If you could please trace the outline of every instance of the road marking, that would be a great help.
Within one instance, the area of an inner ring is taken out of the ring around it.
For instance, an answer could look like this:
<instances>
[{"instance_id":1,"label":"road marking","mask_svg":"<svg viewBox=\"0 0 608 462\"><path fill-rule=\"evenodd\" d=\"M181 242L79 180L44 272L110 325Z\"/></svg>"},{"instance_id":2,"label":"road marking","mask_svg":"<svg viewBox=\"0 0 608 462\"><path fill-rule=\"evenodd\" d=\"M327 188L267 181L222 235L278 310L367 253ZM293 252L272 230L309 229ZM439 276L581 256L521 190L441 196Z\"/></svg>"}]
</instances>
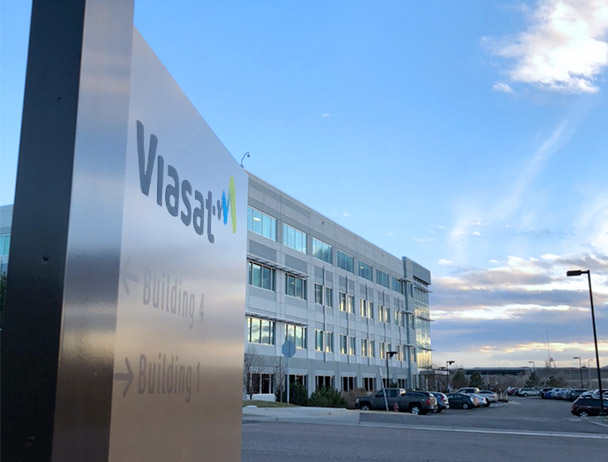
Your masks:
<instances>
[{"instance_id":1,"label":"road marking","mask_svg":"<svg viewBox=\"0 0 608 462\"><path fill-rule=\"evenodd\" d=\"M387 424L382 426L397 428L414 430L437 431L463 433L487 434L504 435L524 436L547 437L571 438L580 439L599 439L608 440L608 434L565 433L559 432L545 432L537 431L515 430L485 429L463 428L428 426L401 425L393 424ZM378 422L360 422L360 426L378 426Z\"/></svg>"}]
</instances>

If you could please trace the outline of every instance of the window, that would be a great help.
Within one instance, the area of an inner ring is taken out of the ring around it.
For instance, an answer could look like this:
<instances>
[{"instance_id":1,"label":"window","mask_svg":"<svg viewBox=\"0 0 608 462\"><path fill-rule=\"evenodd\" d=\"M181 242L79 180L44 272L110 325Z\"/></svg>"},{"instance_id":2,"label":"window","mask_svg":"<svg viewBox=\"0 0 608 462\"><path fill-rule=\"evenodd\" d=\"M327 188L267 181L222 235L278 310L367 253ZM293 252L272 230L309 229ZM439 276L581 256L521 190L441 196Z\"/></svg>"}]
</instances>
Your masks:
<instances>
[{"instance_id":1,"label":"window","mask_svg":"<svg viewBox=\"0 0 608 462\"><path fill-rule=\"evenodd\" d=\"M345 391L351 391L355 389L356 385L356 377L342 377L342 390Z\"/></svg>"},{"instance_id":2,"label":"window","mask_svg":"<svg viewBox=\"0 0 608 462\"><path fill-rule=\"evenodd\" d=\"M260 211L250 206L248 208L248 230L272 240L276 242L276 226L277 222L275 218Z\"/></svg>"},{"instance_id":3,"label":"window","mask_svg":"<svg viewBox=\"0 0 608 462\"><path fill-rule=\"evenodd\" d=\"M250 261L248 262L249 276L249 284L253 286L269 290L274 290L275 270L271 268Z\"/></svg>"},{"instance_id":4,"label":"window","mask_svg":"<svg viewBox=\"0 0 608 462\"><path fill-rule=\"evenodd\" d=\"M316 376L316 388L318 389L324 387L329 388L333 387L333 377L331 376Z\"/></svg>"},{"instance_id":5,"label":"window","mask_svg":"<svg viewBox=\"0 0 608 462\"><path fill-rule=\"evenodd\" d=\"M360 314L361 316L367 318L372 319L374 318L373 311L373 303L363 299L361 299L360 302Z\"/></svg>"},{"instance_id":6,"label":"window","mask_svg":"<svg viewBox=\"0 0 608 462\"><path fill-rule=\"evenodd\" d=\"M334 336L333 332L325 332L325 352L332 353L334 350Z\"/></svg>"},{"instance_id":7,"label":"window","mask_svg":"<svg viewBox=\"0 0 608 462\"><path fill-rule=\"evenodd\" d=\"M346 294L340 291L339 295L340 307L340 311L344 311L350 313L354 313L354 306L355 300L354 295Z\"/></svg>"},{"instance_id":8,"label":"window","mask_svg":"<svg viewBox=\"0 0 608 462\"><path fill-rule=\"evenodd\" d=\"M306 327L289 324L286 324L286 339L293 341L297 349L307 349L307 331Z\"/></svg>"},{"instance_id":9,"label":"window","mask_svg":"<svg viewBox=\"0 0 608 462\"><path fill-rule=\"evenodd\" d=\"M360 260L359 259L358 266L358 275L370 281L374 280L373 279L373 271L372 266Z\"/></svg>"},{"instance_id":10,"label":"window","mask_svg":"<svg viewBox=\"0 0 608 462\"><path fill-rule=\"evenodd\" d=\"M367 357L371 358L375 357L375 341L373 340L365 339L361 339L361 356L363 357Z\"/></svg>"},{"instance_id":11,"label":"window","mask_svg":"<svg viewBox=\"0 0 608 462\"><path fill-rule=\"evenodd\" d=\"M353 314L354 314L355 297L352 295L348 294L347 297L347 312Z\"/></svg>"},{"instance_id":12,"label":"window","mask_svg":"<svg viewBox=\"0 0 608 462\"><path fill-rule=\"evenodd\" d=\"M325 302L326 306L331 307L333 307L333 289L329 287L325 287Z\"/></svg>"},{"instance_id":13,"label":"window","mask_svg":"<svg viewBox=\"0 0 608 462\"><path fill-rule=\"evenodd\" d=\"M274 336L275 322L271 320L262 319L254 317L247 317L248 342L271 345L275 344Z\"/></svg>"},{"instance_id":14,"label":"window","mask_svg":"<svg viewBox=\"0 0 608 462\"><path fill-rule=\"evenodd\" d=\"M332 246L324 242L313 237L312 240L312 255L317 258L331 264L333 262L332 253Z\"/></svg>"},{"instance_id":15,"label":"window","mask_svg":"<svg viewBox=\"0 0 608 462\"><path fill-rule=\"evenodd\" d=\"M354 273L354 257L351 256L338 250L337 251L337 266L347 271Z\"/></svg>"},{"instance_id":16,"label":"window","mask_svg":"<svg viewBox=\"0 0 608 462\"><path fill-rule=\"evenodd\" d=\"M340 335L340 353L345 355L348 354L347 341L347 336L345 335Z\"/></svg>"},{"instance_id":17,"label":"window","mask_svg":"<svg viewBox=\"0 0 608 462\"><path fill-rule=\"evenodd\" d=\"M314 286L314 293L315 303L319 304L323 304L323 286L315 283Z\"/></svg>"},{"instance_id":18,"label":"window","mask_svg":"<svg viewBox=\"0 0 608 462\"><path fill-rule=\"evenodd\" d=\"M404 290L402 281L393 277L391 278L392 284L392 290L398 292L402 294L404 294Z\"/></svg>"},{"instance_id":19,"label":"window","mask_svg":"<svg viewBox=\"0 0 608 462\"><path fill-rule=\"evenodd\" d=\"M284 223L283 226L283 244L293 249L306 254L307 252L307 235L303 232Z\"/></svg>"},{"instance_id":20,"label":"window","mask_svg":"<svg viewBox=\"0 0 608 462\"><path fill-rule=\"evenodd\" d=\"M394 314L394 318L393 323L395 326L399 326L400 324L400 313L396 308L393 313Z\"/></svg>"},{"instance_id":21,"label":"window","mask_svg":"<svg viewBox=\"0 0 608 462\"><path fill-rule=\"evenodd\" d=\"M274 374L254 373L248 373L248 392L255 394L274 394Z\"/></svg>"},{"instance_id":22,"label":"window","mask_svg":"<svg viewBox=\"0 0 608 462\"><path fill-rule=\"evenodd\" d=\"M366 391L370 392L375 390L375 378L371 377L364 377L363 380L363 387L364 387Z\"/></svg>"},{"instance_id":23,"label":"window","mask_svg":"<svg viewBox=\"0 0 608 462\"><path fill-rule=\"evenodd\" d=\"M10 238L11 234L4 234L0 235L0 255L7 255L9 254L10 244Z\"/></svg>"},{"instance_id":24,"label":"window","mask_svg":"<svg viewBox=\"0 0 608 462\"><path fill-rule=\"evenodd\" d=\"M306 280L297 276L286 274L286 286L285 293L290 296L303 299L306 299Z\"/></svg>"},{"instance_id":25,"label":"window","mask_svg":"<svg viewBox=\"0 0 608 462\"><path fill-rule=\"evenodd\" d=\"M398 387L403 388L407 388L407 380L405 379L397 379Z\"/></svg>"},{"instance_id":26,"label":"window","mask_svg":"<svg viewBox=\"0 0 608 462\"><path fill-rule=\"evenodd\" d=\"M324 349L324 332L321 330L315 330L315 350L317 351L321 351L321 353Z\"/></svg>"},{"instance_id":27,"label":"window","mask_svg":"<svg viewBox=\"0 0 608 462\"><path fill-rule=\"evenodd\" d=\"M378 305L378 320L381 322L390 323L390 309L386 307L380 305L379 307Z\"/></svg>"},{"instance_id":28,"label":"window","mask_svg":"<svg viewBox=\"0 0 608 462\"><path fill-rule=\"evenodd\" d=\"M386 357L386 347L384 342L378 342L379 356L380 359L385 359Z\"/></svg>"},{"instance_id":29,"label":"window","mask_svg":"<svg viewBox=\"0 0 608 462\"><path fill-rule=\"evenodd\" d=\"M354 336L340 335L340 350L341 354L346 354L354 356L356 351L356 339Z\"/></svg>"},{"instance_id":30,"label":"window","mask_svg":"<svg viewBox=\"0 0 608 462\"><path fill-rule=\"evenodd\" d=\"M376 282L381 285L387 288L389 287L389 275L377 269L376 270Z\"/></svg>"}]
</instances>

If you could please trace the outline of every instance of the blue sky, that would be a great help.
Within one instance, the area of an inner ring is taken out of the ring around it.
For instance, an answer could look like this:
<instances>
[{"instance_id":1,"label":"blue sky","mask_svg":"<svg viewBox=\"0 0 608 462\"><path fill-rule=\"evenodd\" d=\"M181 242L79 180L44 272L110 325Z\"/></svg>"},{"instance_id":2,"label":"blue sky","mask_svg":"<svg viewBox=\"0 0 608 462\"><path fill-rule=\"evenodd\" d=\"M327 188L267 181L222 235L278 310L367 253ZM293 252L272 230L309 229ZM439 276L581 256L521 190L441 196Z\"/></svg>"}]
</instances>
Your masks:
<instances>
[{"instance_id":1,"label":"blue sky","mask_svg":"<svg viewBox=\"0 0 608 462\"><path fill-rule=\"evenodd\" d=\"M196 107L236 159L248 150L246 169L395 255L407 255L432 270L432 341L437 365L450 358L465 366L542 364L547 358L547 333L551 352L558 365L577 365L572 356L593 357L587 290L583 278L565 279L565 270L579 266L592 269L603 363L608 362L608 186L606 181L608 134L606 127L608 46L608 2L586 0L418 2L384 1L137 2L134 22ZM1 2L0 40L0 204L11 203L13 199L29 22L28 2Z\"/></svg>"}]
</instances>

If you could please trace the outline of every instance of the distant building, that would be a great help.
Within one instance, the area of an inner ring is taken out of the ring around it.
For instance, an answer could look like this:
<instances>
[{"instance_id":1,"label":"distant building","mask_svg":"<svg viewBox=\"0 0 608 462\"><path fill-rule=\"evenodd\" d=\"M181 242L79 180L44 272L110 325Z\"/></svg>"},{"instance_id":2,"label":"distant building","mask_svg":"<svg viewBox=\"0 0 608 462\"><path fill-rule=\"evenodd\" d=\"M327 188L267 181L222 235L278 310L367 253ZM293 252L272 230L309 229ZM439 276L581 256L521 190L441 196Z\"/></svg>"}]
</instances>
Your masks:
<instances>
[{"instance_id":1,"label":"distant building","mask_svg":"<svg viewBox=\"0 0 608 462\"><path fill-rule=\"evenodd\" d=\"M285 360L282 355L282 345L288 339L295 343L296 352L290 363L290 380L302 383L311 394L318 386L332 386L342 391L363 388L373 390L381 387L381 377L386 378L386 351L396 352L389 360L390 379L402 387L414 388L426 386L422 376L431 366L431 338L428 293L432 278L429 271L411 259L395 257L250 174L249 185L246 318L244 324L245 352L252 352L267 360L253 372L258 394L269 396L275 392L277 368L268 366ZM6 271L11 226L12 206L2 206L0 210L0 245L2 270Z\"/></svg>"}]
</instances>

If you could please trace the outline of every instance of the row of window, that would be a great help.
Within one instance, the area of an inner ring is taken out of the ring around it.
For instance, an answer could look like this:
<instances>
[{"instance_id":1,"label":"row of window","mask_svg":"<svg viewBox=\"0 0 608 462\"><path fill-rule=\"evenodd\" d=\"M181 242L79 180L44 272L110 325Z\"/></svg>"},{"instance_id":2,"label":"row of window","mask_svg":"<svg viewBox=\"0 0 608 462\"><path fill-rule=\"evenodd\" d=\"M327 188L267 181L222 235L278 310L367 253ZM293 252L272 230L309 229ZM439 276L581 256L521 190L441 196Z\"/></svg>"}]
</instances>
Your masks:
<instances>
[{"instance_id":1,"label":"row of window","mask_svg":"<svg viewBox=\"0 0 608 462\"><path fill-rule=\"evenodd\" d=\"M374 276L373 267L360 259L356 268L354 257L336 248L336 266L355 275L355 269L359 276L371 281L405 295L405 281L392 277L377 268ZM248 206L248 230L267 238L276 241L277 219L250 206ZM283 222L283 244L297 251L307 254L307 233L306 233ZM333 265L333 247L317 238L311 237L312 256Z\"/></svg>"},{"instance_id":2,"label":"row of window","mask_svg":"<svg viewBox=\"0 0 608 462\"><path fill-rule=\"evenodd\" d=\"M249 260L248 265L248 281L250 285L261 288L274 291L275 289L275 269L269 267ZM307 300L307 283L306 279L287 273L285 276L285 294L294 297ZM390 308L378 305L378 318L380 322L391 323L405 327L405 315L406 314L394 309L394 319L391 321L390 312ZM315 303L324 304L329 307L333 307L333 289L330 287L325 287L320 284L314 283L314 295ZM341 311L354 314L355 306L355 295L339 292L339 307ZM360 298L360 315L365 318L374 319L374 306L373 302Z\"/></svg>"},{"instance_id":3,"label":"row of window","mask_svg":"<svg viewBox=\"0 0 608 462\"><path fill-rule=\"evenodd\" d=\"M248 387L251 393L271 394L275 392L276 382L276 378L275 374L267 373L248 373ZM334 387L334 376L324 376L320 375L315 377L316 390L322 387ZM350 391L356 388L357 377L345 376L341 379L343 391ZM377 390L375 377L362 377L361 382L362 387L367 391L371 392ZM290 383L299 383L307 387L307 375L290 375ZM402 388L406 388L406 379L398 379L397 385ZM383 386L388 388L387 378L383 378ZM396 394L396 390L390 390Z\"/></svg>"},{"instance_id":4,"label":"row of window","mask_svg":"<svg viewBox=\"0 0 608 462\"><path fill-rule=\"evenodd\" d=\"M275 321L247 316L247 338L249 343L253 343L275 345ZM360 339L360 356L364 357L386 359L386 351L392 351L392 343L378 342L378 347L376 351L376 341L369 339ZM307 349L307 327L298 325L285 324L285 338L294 342L297 349ZM315 351L334 353L334 332L315 329ZM356 356L357 348L356 336L340 335L340 354ZM406 360L406 345L397 345L393 358L402 361ZM411 360L415 360L414 355Z\"/></svg>"}]
</instances>

